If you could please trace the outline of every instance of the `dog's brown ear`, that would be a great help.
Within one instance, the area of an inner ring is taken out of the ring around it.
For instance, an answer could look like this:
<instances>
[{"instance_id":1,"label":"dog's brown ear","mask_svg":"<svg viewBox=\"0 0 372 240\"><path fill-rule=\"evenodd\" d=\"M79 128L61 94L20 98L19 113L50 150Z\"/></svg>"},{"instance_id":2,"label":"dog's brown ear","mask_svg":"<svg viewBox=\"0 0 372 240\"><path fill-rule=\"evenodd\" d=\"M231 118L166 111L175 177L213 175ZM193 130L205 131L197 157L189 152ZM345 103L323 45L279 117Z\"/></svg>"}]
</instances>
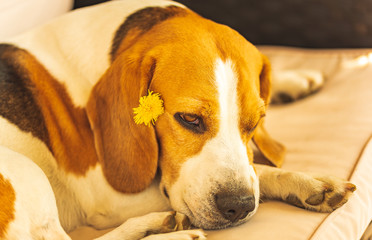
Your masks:
<instances>
[{"instance_id":1,"label":"dog's brown ear","mask_svg":"<svg viewBox=\"0 0 372 240\"><path fill-rule=\"evenodd\" d=\"M271 164L277 167L281 166L283 162L286 150L284 146L280 143L273 139L267 132L264 126L262 121L255 132L255 134L253 137L253 141L262 154L269 162ZM270 101L271 93L271 69L269 61L266 56L262 55L263 61L263 66L260 75L260 97L264 100L266 105L268 105Z\"/></svg>"},{"instance_id":2,"label":"dog's brown ear","mask_svg":"<svg viewBox=\"0 0 372 240\"><path fill-rule=\"evenodd\" d=\"M257 162L255 163L261 163L275 166L276 167L281 167L283 163L285 155L286 150L284 146L280 143L272 138L271 137L267 132L263 125L263 121L262 121L255 131L255 135L253 137L253 141L256 146L261 153L267 161L263 161Z\"/></svg>"},{"instance_id":3,"label":"dog's brown ear","mask_svg":"<svg viewBox=\"0 0 372 240\"><path fill-rule=\"evenodd\" d=\"M151 60L146 62L140 59L136 56L128 56L121 54L114 61L108 70L94 87L92 91L86 108L89 119L94 135L97 154L105 176L110 185L115 189L121 192L128 193L140 192L150 185L155 176L157 170L158 154L158 147L154 126L137 125L133 119L133 108L138 107L140 97L147 94L152 75L151 73L155 64L155 60Z\"/></svg>"}]
</instances>

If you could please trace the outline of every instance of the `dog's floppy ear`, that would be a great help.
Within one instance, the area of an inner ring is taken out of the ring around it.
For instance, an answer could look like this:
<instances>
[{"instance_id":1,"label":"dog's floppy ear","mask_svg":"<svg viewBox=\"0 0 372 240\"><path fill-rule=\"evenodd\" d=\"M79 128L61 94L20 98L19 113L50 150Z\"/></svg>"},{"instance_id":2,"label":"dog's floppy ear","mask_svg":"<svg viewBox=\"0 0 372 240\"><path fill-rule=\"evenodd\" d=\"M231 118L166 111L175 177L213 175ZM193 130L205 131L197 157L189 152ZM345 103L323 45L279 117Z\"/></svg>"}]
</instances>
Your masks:
<instances>
[{"instance_id":1,"label":"dog's floppy ear","mask_svg":"<svg viewBox=\"0 0 372 240\"><path fill-rule=\"evenodd\" d=\"M281 166L283 162L286 150L284 146L280 143L273 139L267 132L263 125L263 120L257 128L253 137L253 141L264 157L273 165L277 167ZM270 101L271 93L271 69L269 61L266 56L262 55L263 61L263 66L260 75L260 97L264 100L266 105L268 105Z\"/></svg>"},{"instance_id":2,"label":"dog's floppy ear","mask_svg":"<svg viewBox=\"0 0 372 240\"><path fill-rule=\"evenodd\" d=\"M153 126L137 125L134 120L133 108L138 107L140 97L147 94L155 65L155 59L149 59L145 60L138 56L132 56L122 53L115 59L110 67L92 90L86 109L94 135L97 154L105 176L111 186L118 191L126 193L131 193L140 192L150 185L155 176L157 170L158 154L158 146L154 128Z\"/></svg>"}]
</instances>

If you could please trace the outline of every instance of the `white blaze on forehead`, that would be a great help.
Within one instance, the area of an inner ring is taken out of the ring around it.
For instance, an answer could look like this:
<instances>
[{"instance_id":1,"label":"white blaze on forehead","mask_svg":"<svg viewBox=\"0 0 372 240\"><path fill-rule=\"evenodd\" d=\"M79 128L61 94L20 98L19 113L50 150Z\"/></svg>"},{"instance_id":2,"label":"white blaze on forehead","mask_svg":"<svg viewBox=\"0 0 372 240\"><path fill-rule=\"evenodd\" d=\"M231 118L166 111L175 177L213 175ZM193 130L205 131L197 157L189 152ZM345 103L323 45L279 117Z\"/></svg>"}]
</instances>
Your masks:
<instances>
[{"instance_id":1,"label":"white blaze on forehead","mask_svg":"<svg viewBox=\"0 0 372 240\"><path fill-rule=\"evenodd\" d=\"M221 152L217 155L223 157L219 160L224 162L223 165L228 166L229 169L236 170L236 174L241 174L241 176L251 176L256 180L256 175L253 168L249 163L246 146L242 139L239 126L240 116L238 89L238 78L235 69L234 63L230 60L222 61L221 59L217 59L215 66L215 76L218 95L219 107L219 129L216 137L210 143L215 146L215 152ZM252 184L250 178L246 179Z\"/></svg>"},{"instance_id":2,"label":"white blaze on forehead","mask_svg":"<svg viewBox=\"0 0 372 240\"><path fill-rule=\"evenodd\" d=\"M224 146L228 159L225 160L231 159L231 164L239 164L248 165L248 160L246 148L242 140L239 128L239 107L237 85L238 87L238 80L237 75L234 70L234 63L230 60L222 61L221 59L217 59L215 66L215 76L218 95L219 109L219 129L216 137L211 141L216 143L217 145Z\"/></svg>"},{"instance_id":3,"label":"white blaze on forehead","mask_svg":"<svg viewBox=\"0 0 372 240\"><path fill-rule=\"evenodd\" d=\"M238 97L237 88L238 80L235 72L233 63L229 59L224 62L220 59L217 59L215 67L215 71L216 85L217 85L220 115L220 126L219 133L224 135L225 137L237 134L239 134L239 120Z\"/></svg>"}]
</instances>

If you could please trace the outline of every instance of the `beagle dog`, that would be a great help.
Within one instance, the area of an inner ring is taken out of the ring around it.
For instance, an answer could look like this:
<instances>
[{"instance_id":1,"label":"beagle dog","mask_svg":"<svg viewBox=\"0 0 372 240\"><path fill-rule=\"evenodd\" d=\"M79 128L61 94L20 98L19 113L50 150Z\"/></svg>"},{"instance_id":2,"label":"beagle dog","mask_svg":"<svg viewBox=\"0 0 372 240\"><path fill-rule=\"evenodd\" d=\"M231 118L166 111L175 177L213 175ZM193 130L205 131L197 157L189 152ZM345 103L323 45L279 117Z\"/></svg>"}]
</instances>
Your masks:
<instances>
[{"instance_id":1,"label":"beagle dog","mask_svg":"<svg viewBox=\"0 0 372 240\"><path fill-rule=\"evenodd\" d=\"M353 184L333 177L285 171L275 167L254 164L251 140L273 166L280 167L284 156L284 147L270 137L264 128L263 122L271 94L270 66L268 60L251 44L229 27L205 19L176 2L163 0L128 0L110 2L74 11L18 37L3 42L0 48L0 239L70 239L67 233L79 226L88 225L98 229L116 228L98 239L104 240L123 239L206 239L202 229L219 229L239 225L249 220L257 210L260 199L278 199L305 209L322 212L329 212L343 205L355 189ZM164 112L153 125L135 124L133 108L139 107L139 99L150 91L159 94L164 105Z\"/></svg>"}]
</instances>

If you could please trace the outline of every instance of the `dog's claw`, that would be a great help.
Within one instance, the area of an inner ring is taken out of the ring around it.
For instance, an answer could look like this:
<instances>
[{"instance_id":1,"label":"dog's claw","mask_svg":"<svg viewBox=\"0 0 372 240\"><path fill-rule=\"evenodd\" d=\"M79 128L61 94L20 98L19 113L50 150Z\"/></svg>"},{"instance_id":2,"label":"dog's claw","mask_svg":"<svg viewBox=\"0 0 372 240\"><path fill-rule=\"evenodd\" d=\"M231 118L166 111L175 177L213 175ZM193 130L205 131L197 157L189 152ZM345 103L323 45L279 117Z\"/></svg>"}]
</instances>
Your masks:
<instances>
[{"instance_id":1,"label":"dog's claw","mask_svg":"<svg viewBox=\"0 0 372 240\"><path fill-rule=\"evenodd\" d=\"M347 183L346 186L346 190L349 191L354 192L356 190L356 186L355 185L351 183Z\"/></svg>"}]
</instances>

